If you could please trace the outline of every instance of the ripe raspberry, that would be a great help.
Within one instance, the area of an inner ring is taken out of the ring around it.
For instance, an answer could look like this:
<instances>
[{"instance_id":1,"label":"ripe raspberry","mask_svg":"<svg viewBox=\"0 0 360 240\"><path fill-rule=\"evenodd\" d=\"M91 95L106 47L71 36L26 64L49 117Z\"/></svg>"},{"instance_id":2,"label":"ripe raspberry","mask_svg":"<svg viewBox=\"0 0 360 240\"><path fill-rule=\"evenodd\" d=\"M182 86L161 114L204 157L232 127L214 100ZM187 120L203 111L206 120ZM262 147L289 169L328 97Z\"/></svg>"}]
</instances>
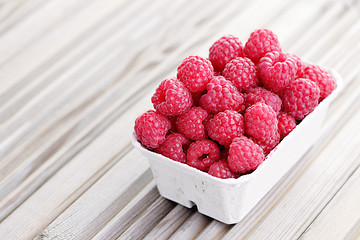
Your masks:
<instances>
[{"instance_id":1,"label":"ripe raspberry","mask_svg":"<svg viewBox=\"0 0 360 240\"><path fill-rule=\"evenodd\" d=\"M281 51L280 44L277 37L272 31L265 29L258 29L251 33L249 38L245 45L244 50L244 54L249 58L256 64L257 64L260 59L267 53L273 51Z\"/></svg>"},{"instance_id":2,"label":"ripe raspberry","mask_svg":"<svg viewBox=\"0 0 360 240\"><path fill-rule=\"evenodd\" d=\"M182 163L186 163L186 155L185 153L191 142L183 135L179 133L173 133L171 134L166 136L164 143L162 143L159 147L155 149L155 152L160 154L171 159Z\"/></svg>"},{"instance_id":3,"label":"ripe raspberry","mask_svg":"<svg viewBox=\"0 0 360 240\"><path fill-rule=\"evenodd\" d=\"M207 131L210 138L218 142L226 147L228 147L231 143L234 138L240 136L244 133L244 125L243 116L239 113L235 111L231 110L226 110L217 114L210 120L206 126Z\"/></svg>"},{"instance_id":4,"label":"ripe raspberry","mask_svg":"<svg viewBox=\"0 0 360 240\"><path fill-rule=\"evenodd\" d=\"M297 66L294 59L289 57L285 54L277 51L273 51L265 54L265 56L261 58L258 64L258 69L259 75L264 86L269 90L277 93L281 93L285 89L286 89L295 78L295 74L297 70Z\"/></svg>"},{"instance_id":5,"label":"ripe raspberry","mask_svg":"<svg viewBox=\"0 0 360 240\"><path fill-rule=\"evenodd\" d=\"M263 162L264 158L264 154L262 149L250 139L244 136L242 136L234 139L230 146L228 159L228 163L230 168L233 172L244 173L255 169Z\"/></svg>"},{"instance_id":6,"label":"ripe raspberry","mask_svg":"<svg viewBox=\"0 0 360 240\"><path fill-rule=\"evenodd\" d=\"M212 141L207 139L202 139L204 140L197 141L192 143L189 148L187 154L187 164L202 171L208 171L209 167L215 162L219 160L220 156L220 152L219 148L216 143Z\"/></svg>"},{"instance_id":7,"label":"ripe raspberry","mask_svg":"<svg viewBox=\"0 0 360 240\"><path fill-rule=\"evenodd\" d=\"M149 110L140 116L135 120L135 124L134 128L137 139L142 145L149 149L154 149L156 148L165 141L165 137L168 131L171 127L170 121L165 117L159 113L152 110Z\"/></svg>"},{"instance_id":8,"label":"ripe raspberry","mask_svg":"<svg viewBox=\"0 0 360 240\"><path fill-rule=\"evenodd\" d=\"M224 36L215 42L213 44L210 48L209 51L209 58L211 62L214 67L215 71L220 72L222 72L226 64L233 59L237 57L242 57L244 56L243 51L243 47L241 42L237 37L230 35L226 35L228 36Z\"/></svg>"},{"instance_id":9,"label":"ripe raspberry","mask_svg":"<svg viewBox=\"0 0 360 240\"><path fill-rule=\"evenodd\" d=\"M205 90L208 82L212 79L214 71L213 67L210 61L204 58L197 56L190 56L185 58L181 64L177 69L177 77L180 81L184 83L184 84L190 92L201 92Z\"/></svg>"},{"instance_id":10,"label":"ripe raspberry","mask_svg":"<svg viewBox=\"0 0 360 240\"><path fill-rule=\"evenodd\" d=\"M155 109L162 114L167 115L178 115L184 113L188 111L192 105L192 96L183 84L183 83L174 78L169 78L171 79L166 79L160 83L159 87L156 90L151 100L153 104Z\"/></svg>"},{"instance_id":11,"label":"ripe raspberry","mask_svg":"<svg viewBox=\"0 0 360 240\"><path fill-rule=\"evenodd\" d=\"M280 140L280 136L279 132L275 132L274 135L269 138L265 139L254 140L254 142L260 146L263 150L265 156L269 154L271 151L272 150L279 144Z\"/></svg>"},{"instance_id":12,"label":"ripe raspberry","mask_svg":"<svg viewBox=\"0 0 360 240\"><path fill-rule=\"evenodd\" d=\"M281 139L282 139L288 135L296 126L296 120L285 112L280 112L277 117L278 121L278 128L280 135Z\"/></svg>"},{"instance_id":13,"label":"ripe raspberry","mask_svg":"<svg viewBox=\"0 0 360 240\"><path fill-rule=\"evenodd\" d=\"M287 56L293 59L297 67L297 70L295 74L295 79L297 78L301 78L303 75L305 66L304 65L304 64L301 59L297 56L293 54L287 54Z\"/></svg>"},{"instance_id":14,"label":"ripe raspberry","mask_svg":"<svg viewBox=\"0 0 360 240\"><path fill-rule=\"evenodd\" d=\"M303 78L299 78L292 82L289 88L284 92L282 97L283 105L283 110L293 117L297 120L301 120L307 115L313 111L318 104L320 96L320 90L316 83L308 79Z\"/></svg>"},{"instance_id":15,"label":"ripe raspberry","mask_svg":"<svg viewBox=\"0 0 360 240\"><path fill-rule=\"evenodd\" d=\"M238 177L236 173L232 172L227 161L221 160L220 161L213 163L210 167L208 173L209 174L215 177L223 179L232 178L236 178Z\"/></svg>"},{"instance_id":16,"label":"ripe raspberry","mask_svg":"<svg viewBox=\"0 0 360 240\"><path fill-rule=\"evenodd\" d=\"M272 107L274 111L278 114L280 112L282 103L281 98L276 94L261 87L257 87L249 90L246 95L245 100L245 104L246 108L247 108L257 103L264 103Z\"/></svg>"},{"instance_id":17,"label":"ripe raspberry","mask_svg":"<svg viewBox=\"0 0 360 240\"><path fill-rule=\"evenodd\" d=\"M226 64L226 65L223 72L223 76L228 80L232 82L237 87L240 92L247 91L249 88L257 86L259 81L255 64L248 58L244 57L237 57Z\"/></svg>"},{"instance_id":18,"label":"ripe raspberry","mask_svg":"<svg viewBox=\"0 0 360 240\"><path fill-rule=\"evenodd\" d=\"M244 99L237 89L232 83L221 76L215 76L210 82L207 86L207 93L203 95L200 99L200 104L204 109L210 113L216 114L216 113L227 110L243 111L245 107L244 106Z\"/></svg>"},{"instance_id":19,"label":"ripe raspberry","mask_svg":"<svg viewBox=\"0 0 360 240\"><path fill-rule=\"evenodd\" d=\"M199 107L192 107L189 111L179 116L176 123L178 131L183 134L188 138L196 141L199 140L206 138L206 134L205 129L204 122L207 118L208 117L208 113L203 108Z\"/></svg>"},{"instance_id":20,"label":"ripe raspberry","mask_svg":"<svg viewBox=\"0 0 360 240\"><path fill-rule=\"evenodd\" d=\"M278 122L275 111L271 107L264 103L257 103L247 109L244 116L245 124L245 132L250 136L256 140L254 141L266 141L275 135L278 131Z\"/></svg>"},{"instance_id":21,"label":"ripe raspberry","mask_svg":"<svg viewBox=\"0 0 360 240\"><path fill-rule=\"evenodd\" d=\"M303 77L309 79L313 81L319 86L320 90L320 100L318 101L321 101L331 94L334 89L335 89L336 85L336 84L331 74L326 71L326 70L319 66L311 65L309 65L305 67Z\"/></svg>"}]
</instances>

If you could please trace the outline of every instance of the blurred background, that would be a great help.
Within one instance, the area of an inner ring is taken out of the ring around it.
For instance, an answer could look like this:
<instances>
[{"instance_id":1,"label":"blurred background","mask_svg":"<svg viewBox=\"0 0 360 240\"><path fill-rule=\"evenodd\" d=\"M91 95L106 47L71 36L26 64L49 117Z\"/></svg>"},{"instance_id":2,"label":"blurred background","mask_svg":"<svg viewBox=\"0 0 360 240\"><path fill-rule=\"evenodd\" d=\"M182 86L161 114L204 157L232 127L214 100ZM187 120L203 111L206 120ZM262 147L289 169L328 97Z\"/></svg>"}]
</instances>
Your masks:
<instances>
[{"instance_id":1,"label":"blurred background","mask_svg":"<svg viewBox=\"0 0 360 240\"><path fill-rule=\"evenodd\" d=\"M275 240L285 236L313 238L319 234L347 235L350 230L327 228L330 215L319 215L337 194L357 174L360 161L359 143L360 87L359 75L360 63L360 1L310 0L240 1L236 0L214 1L119 0L1 0L0 6L0 235L7 239L48 238L60 236L66 239L86 239L95 236L99 239L134 236L141 238L147 235L154 238L185 235L183 239L201 236L206 239L210 236L234 238L247 235L255 237L268 232L270 225L275 229L273 235ZM225 34L237 35L244 44L252 31L258 28L269 28L278 35L283 51L296 54L301 58L337 70L345 81L344 91L331 107L325 127L322 141L293 176L288 176L274 199L261 206L266 213L255 213L247 219L248 225L227 226L200 215L196 211L183 208L160 198L156 190L148 164L131 146L130 139L135 118L152 107L150 99L157 85L166 77L175 76L177 66L189 55L208 56L208 50L212 43ZM349 211L338 209L349 226L355 226L360 214L359 206L349 204ZM309 231L312 220L318 228ZM342 205L340 199L331 210ZM197 220L193 228L185 227ZM360 201L360 197L357 193L354 202ZM358 234L359 227L351 230ZM298 197L305 201L299 205ZM294 208L293 214L285 214ZM169 225L162 224L165 218Z\"/></svg>"}]
</instances>

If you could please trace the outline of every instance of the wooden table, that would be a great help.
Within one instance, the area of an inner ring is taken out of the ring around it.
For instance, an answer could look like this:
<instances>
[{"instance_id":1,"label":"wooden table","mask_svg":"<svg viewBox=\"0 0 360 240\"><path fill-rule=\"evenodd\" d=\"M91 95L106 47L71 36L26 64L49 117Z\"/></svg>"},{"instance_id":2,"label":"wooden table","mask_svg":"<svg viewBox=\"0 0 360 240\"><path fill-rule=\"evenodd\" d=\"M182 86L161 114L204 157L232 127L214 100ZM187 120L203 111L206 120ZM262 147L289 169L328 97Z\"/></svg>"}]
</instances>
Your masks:
<instances>
[{"instance_id":1,"label":"wooden table","mask_svg":"<svg viewBox=\"0 0 360 240\"><path fill-rule=\"evenodd\" d=\"M237 1L210 1L80 0L13 0L0 2L0 239L128 239L194 239L296 239L360 239L360 19L360 1L313 0ZM130 139L135 118L151 107L150 99L159 82L174 74L182 59L190 55L207 56L210 44L224 34L234 34L245 43L251 31L263 27L271 29L278 35L284 51L294 53L305 59L338 70L345 82L345 88L330 108L321 139L303 158L300 163L280 181L243 221L235 225L226 225L160 197L146 159L131 146Z\"/></svg>"}]
</instances>

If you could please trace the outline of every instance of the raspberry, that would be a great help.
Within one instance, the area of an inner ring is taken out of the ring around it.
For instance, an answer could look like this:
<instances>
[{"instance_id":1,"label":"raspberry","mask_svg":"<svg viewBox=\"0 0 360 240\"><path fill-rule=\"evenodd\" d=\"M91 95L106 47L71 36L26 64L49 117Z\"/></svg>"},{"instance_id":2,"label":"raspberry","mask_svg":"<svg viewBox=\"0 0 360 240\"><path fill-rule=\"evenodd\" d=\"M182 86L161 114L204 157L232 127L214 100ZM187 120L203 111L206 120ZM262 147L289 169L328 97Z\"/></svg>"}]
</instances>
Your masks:
<instances>
[{"instance_id":1,"label":"raspberry","mask_svg":"<svg viewBox=\"0 0 360 240\"><path fill-rule=\"evenodd\" d=\"M319 66L313 65L309 65L305 67L303 77L309 79L313 81L319 86L320 90L320 100L318 101L321 101L331 94L334 89L335 89L336 85L336 84L331 74L329 74L326 70Z\"/></svg>"},{"instance_id":2,"label":"raspberry","mask_svg":"<svg viewBox=\"0 0 360 240\"><path fill-rule=\"evenodd\" d=\"M181 64L177 69L177 77L180 81L184 83L184 84L190 92L201 92L205 90L207 84L213 76L214 70L212 65L210 61L204 58L197 56L190 56L185 58Z\"/></svg>"},{"instance_id":3,"label":"raspberry","mask_svg":"<svg viewBox=\"0 0 360 240\"><path fill-rule=\"evenodd\" d=\"M263 162L264 158L264 154L262 149L250 139L244 136L242 136L234 139L230 146L228 159L228 163L230 168L233 172L244 173L255 169Z\"/></svg>"},{"instance_id":4,"label":"raspberry","mask_svg":"<svg viewBox=\"0 0 360 240\"><path fill-rule=\"evenodd\" d=\"M255 141L266 141L275 135L278 131L277 126L278 122L275 111L271 107L264 103L257 103L247 109L244 116L245 124L245 131L247 134L255 139Z\"/></svg>"},{"instance_id":5,"label":"raspberry","mask_svg":"<svg viewBox=\"0 0 360 240\"><path fill-rule=\"evenodd\" d=\"M278 121L278 128L280 135L281 139L282 139L288 135L296 126L296 120L285 112L280 112L277 117Z\"/></svg>"},{"instance_id":6,"label":"raspberry","mask_svg":"<svg viewBox=\"0 0 360 240\"><path fill-rule=\"evenodd\" d=\"M232 178L237 178L237 174L231 171L231 170L227 161L221 160L220 161L213 163L210 167L208 173L213 176L219 178L223 179Z\"/></svg>"},{"instance_id":7,"label":"raspberry","mask_svg":"<svg viewBox=\"0 0 360 240\"><path fill-rule=\"evenodd\" d=\"M178 116L166 116L169 120L171 123L171 127L169 131L172 132L178 132L176 124Z\"/></svg>"},{"instance_id":8,"label":"raspberry","mask_svg":"<svg viewBox=\"0 0 360 240\"><path fill-rule=\"evenodd\" d=\"M293 117L297 120L301 120L307 115L313 111L318 104L320 96L320 90L316 83L308 79L303 78L299 78L292 82L289 88L284 92L282 97L283 105L283 110Z\"/></svg>"},{"instance_id":9,"label":"raspberry","mask_svg":"<svg viewBox=\"0 0 360 240\"><path fill-rule=\"evenodd\" d=\"M188 138L194 140L200 140L206 138L206 134L205 130L204 121L208 116L208 114L203 108L199 107L192 107L189 111L179 116L176 123L178 131L183 134Z\"/></svg>"},{"instance_id":10,"label":"raspberry","mask_svg":"<svg viewBox=\"0 0 360 240\"><path fill-rule=\"evenodd\" d=\"M212 141L207 139L202 139L204 140L197 141L192 143L189 148L187 154L187 164L202 171L208 171L209 167L215 162L219 160L220 156L220 152L219 148L216 143Z\"/></svg>"},{"instance_id":11,"label":"raspberry","mask_svg":"<svg viewBox=\"0 0 360 240\"><path fill-rule=\"evenodd\" d=\"M227 147L229 146L234 138L240 136L244 133L244 127L243 116L239 113L235 111L231 110L226 110L217 114L210 120L206 126L209 137L223 145Z\"/></svg>"},{"instance_id":12,"label":"raspberry","mask_svg":"<svg viewBox=\"0 0 360 240\"><path fill-rule=\"evenodd\" d=\"M244 50L244 54L249 58L256 64L257 64L260 59L267 53L273 51L281 51L280 44L277 37L272 31L265 29L258 29L251 33L249 38L245 45Z\"/></svg>"},{"instance_id":13,"label":"raspberry","mask_svg":"<svg viewBox=\"0 0 360 240\"><path fill-rule=\"evenodd\" d=\"M192 105L192 96L183 84L183 83L174 78L169 78L171 79L166 79L161 82L159 86L156 90L151 100L153 104L155 109L162 114L167 115L178 115L184 113L188 111Z\"/></svg>"},{"instance_id":14,"label":"raspberry","mask_svg":"<svg viewBox=\"0 0 360 240\"><path fill-rule=\"evenodd\" d=\"M293 54L287 54L287 56L293 59L297 67L297 70L295 74L295 78L301 78L304 72L304 69L305 67L301 59L297 56Z\"/></svg>"},{"instance_id":15,"label":"raspberry","mask_svg":"<svg viewBox=\"0 0 360 240\"><path fill-rule=\"evenodd\" d=\"M280 112L282 103L281 98L276 94L261 87L257 87L249 90L246 95L245 100L245 104L246 108L247 108L257 103L264 103L272 107L274 111L278 114Z\"/></svg>"},{"instance_id":16,"label":"raspberry","mask_svg":"<svg viewBox=\"0 0 360 240\"><path fill-rule=\"evenodd\" d=\"M207 93L203 95L200 99L200 104L204 109L210 113L216 114L216 113L227 110L243 111L245 107L244 106L244 99L237 89L232 83L221 76L215 76L206 87Z\"/></svg>"},{"instance_id":17,"label":"raspberry","mask_svg":"<svg viewBox=\"0 0 360 240\"><path fill-rule=\"evenodd\" d=\"M228 36L224 36L213 43L209 50L209 58L211 62L214 67L215 71L220 72L222 72L226 64L233 59L237 57L242 57L244 56L243 51L243 47L241 42L237 37L230 35L226 35Z\"/></svg>"},{"instance_id":18,"label":"raspberry","mask_svg":"<svg viewBox=\"0 0 360 240\"><path fill-rule=\"evenodd\" d=\"M272 150L279 144L280 140L280 136L279 132L275 132L272 136L266 139L253 140L263 149L264 155L268 155L270 152Z\"/></svg>"},{"instance_id":19,"label":"raspberry","mask_svg":"<svg viewBox=\"0 0 360 240\"><path fill-rule=\"evenodd\" d=\"M249 88L257 86L259 81L255 64L248 58L244 57L237 57L226 64L226 65L223 72L223 76L228 80L232 82L237 87L240 92L247 91Z\"/></svg>"},{"instance_id":20,"label":"raspberry","mask_svg":"<svg viewBox=\"0 0 360 240\"><path fill-rule=\"evenodd\" d=\"M179 133L173 133L169 135L167 135L165 141L159 147L155 149L155 153L156 152L175 161L181 162L182 163L186 163L186 155L185 153L191 142L183 135Z\"/></svg>"},{"instance_id":21,"label":"raspberry","mask_svg":"<svg viewBox=\"0 0 360 240\"><path fill-rule=\"evenodd\" d=\"M159 113L152 110L149 110L140 116L135 120L135 124L134 128L137 139L141 144L147 148L152 149L156 148L165 141L165 137L168 131L171 127L171 122L165 117Z\"/></svg>"},{"instance_id":22,"label":"raspberry","mask_svg":"<svg viewBox=\"0 0 360 240\"><path fill-rule=\"evenodd\" d=\"M295 74L297 70L297 66L294 59L289 57L285 54L277 51L273 51L265 54L265 56L261 58L258 64L258 69L259 75L264 86L267 89L274 92L279 93L286 89L295 78Z\"/></svg>"}]
</instances>

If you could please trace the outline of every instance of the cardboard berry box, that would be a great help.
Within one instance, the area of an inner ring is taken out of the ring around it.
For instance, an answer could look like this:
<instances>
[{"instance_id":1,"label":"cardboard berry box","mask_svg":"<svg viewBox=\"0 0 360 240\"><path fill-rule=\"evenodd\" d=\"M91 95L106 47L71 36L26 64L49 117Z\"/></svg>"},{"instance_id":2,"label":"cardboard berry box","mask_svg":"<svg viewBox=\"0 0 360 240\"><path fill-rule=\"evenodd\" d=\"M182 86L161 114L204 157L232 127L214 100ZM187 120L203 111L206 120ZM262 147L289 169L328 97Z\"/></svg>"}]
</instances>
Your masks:
<instances>
[{"instance_id":1,"label":"cardboard berry box","mask_svg":"<svg viewBox=\"0 0 360 240\"><path fill-rule=\"evenodd\" d=\"M343 81L338 73L330 69L325 69L332 75L336 82L336 89L325 99L317 106L315 110L303 119L300 124L269 153L265 160L256 170L249 174L241 176L237 179L222 179L214 177L206 173L184 164L172 160L145 148L138 142L134 133L132 137L132 143L149 161L160 195L184 206L190 208L196 205L199 212L210 217L227 224L232 224L240 222L250 211L271 189L301 158L318 139L322 131L323 122L330 104L342 89Z\"/></svg>"}]
</instances>

